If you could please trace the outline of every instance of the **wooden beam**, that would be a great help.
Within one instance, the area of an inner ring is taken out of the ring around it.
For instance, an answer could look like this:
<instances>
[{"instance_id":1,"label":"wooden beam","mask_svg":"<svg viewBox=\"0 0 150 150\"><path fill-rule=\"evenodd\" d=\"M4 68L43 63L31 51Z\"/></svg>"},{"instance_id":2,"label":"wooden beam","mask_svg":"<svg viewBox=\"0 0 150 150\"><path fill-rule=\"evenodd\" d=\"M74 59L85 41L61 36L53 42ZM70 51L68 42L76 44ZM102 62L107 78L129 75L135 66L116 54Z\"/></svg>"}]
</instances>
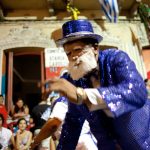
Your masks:
<instances>
[{"instance_id":1,"label":"wooden beam","mask_svg":"<svg viewBox=\"0 0 150 150\"><path fill-rule=\"evenodd\" d=\"M44 56L44 51L41 51L41 82L44 83L45 79L45 66L44 68L45 60L45 56L44 58L45 54ZM45 88L43 85L41 88L41 93L44 93L46 89Z\"/></svg>"},{"instance_id":2,"label":"wooden beam","mask_svg":"<svg viewBox=\"0 0 150 150\"><path fill-rule=\"evenodd\" d=\"M50 15L55 15L54 4L54 0L47 0L48 6L49 11Z\"/></svg>"},{"instance_id":3,"label":"wooden beam","mask_svg":"<svg viewBox=\"0 0 150 150\"><path fill-rule=\"evenodd\" d=\"M132 6L129 11L130 16L132 17L136 15L137 13L137 11L138 7L142 0L138 0L134 1L134 2Z\"/></svg>"},{"instance_id":4,"label":"wooden beam","mask_svg":"<svg viewBox=\"0 0 150 150\"><path fill-rule=\"evenodd\" d=\"M4 20L4 15L3 10L0 4L0 21L3 20Z\"/></svg>"},{"instance_id":5,"label":"wooden beam","mask_svg":"<svg viewBox=\"0 0 150 150\"><path fill-rule=\"evenodd\" d=\"M13 93L13 52L9 52L8 55L8 75L7 90L7 99L6 104L8 112L10 112L11 109L13 105L13 99L12 101Z\"/></svg>"}]
</instances>

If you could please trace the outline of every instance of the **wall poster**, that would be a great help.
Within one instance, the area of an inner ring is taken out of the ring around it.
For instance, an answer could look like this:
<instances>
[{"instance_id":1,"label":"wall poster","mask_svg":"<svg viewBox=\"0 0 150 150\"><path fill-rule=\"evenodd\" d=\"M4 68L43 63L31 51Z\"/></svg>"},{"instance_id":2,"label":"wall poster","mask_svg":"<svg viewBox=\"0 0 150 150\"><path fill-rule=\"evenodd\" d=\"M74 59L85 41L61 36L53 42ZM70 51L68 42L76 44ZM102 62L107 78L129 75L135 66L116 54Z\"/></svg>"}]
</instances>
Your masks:
<instances>
[{"instance_id":1,"label":"wall poster","mask_svg":"<svg viewBox=\"0 0 150 150\"><path fill-rule=\"evenodd\" d=\"M45 61L46 75L46 79L49 79L55 77L59 77L65 69L68 64L68 60L66 55L63 49L64 48L46 48L45 51Z\"/></svg>"}]
</instances>

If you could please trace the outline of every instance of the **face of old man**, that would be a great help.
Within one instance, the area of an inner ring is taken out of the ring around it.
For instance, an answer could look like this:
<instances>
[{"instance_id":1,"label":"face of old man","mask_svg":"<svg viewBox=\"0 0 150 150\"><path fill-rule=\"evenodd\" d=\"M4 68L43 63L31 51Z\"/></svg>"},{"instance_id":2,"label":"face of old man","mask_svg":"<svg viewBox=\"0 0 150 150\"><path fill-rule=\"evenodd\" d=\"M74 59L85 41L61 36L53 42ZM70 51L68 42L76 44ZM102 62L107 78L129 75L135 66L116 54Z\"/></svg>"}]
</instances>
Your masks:
<instances>
[{"instance_id":1,"label":"face of old man","mask_svg":"<svg viewBox=\"0 0 150 150\"><path fill-rule=\"evenodd\" d=\"M73 80L77 80L85 75L91 71L95 68L97 67L97 62L98 48L93 46L92 44L86 44L85 42L81 41L73 41L75 42L68 43L64 45L64 48L69 60L68 70L70 74L73 79Z\"/></svg>"}]
</instances>

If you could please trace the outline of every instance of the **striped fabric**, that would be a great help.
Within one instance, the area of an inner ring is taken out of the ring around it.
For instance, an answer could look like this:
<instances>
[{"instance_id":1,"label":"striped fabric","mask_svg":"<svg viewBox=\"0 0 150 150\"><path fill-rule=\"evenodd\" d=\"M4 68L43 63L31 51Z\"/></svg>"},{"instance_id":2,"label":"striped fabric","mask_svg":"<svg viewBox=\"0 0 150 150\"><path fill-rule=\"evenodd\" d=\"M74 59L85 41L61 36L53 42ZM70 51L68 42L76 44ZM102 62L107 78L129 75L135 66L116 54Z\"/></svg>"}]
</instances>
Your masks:
<instances>
[{"instance_id":1,"label":"striped fabric","mask_svg":"<svg viewBox=\"0 0 150 150\"><path fill-rule=\"evenodd\" d=\"M99 0L99 1L106 16L109 20L111 22L117 22L117 18L119 13L117 0Z\"/></svg>"}]
</instances>

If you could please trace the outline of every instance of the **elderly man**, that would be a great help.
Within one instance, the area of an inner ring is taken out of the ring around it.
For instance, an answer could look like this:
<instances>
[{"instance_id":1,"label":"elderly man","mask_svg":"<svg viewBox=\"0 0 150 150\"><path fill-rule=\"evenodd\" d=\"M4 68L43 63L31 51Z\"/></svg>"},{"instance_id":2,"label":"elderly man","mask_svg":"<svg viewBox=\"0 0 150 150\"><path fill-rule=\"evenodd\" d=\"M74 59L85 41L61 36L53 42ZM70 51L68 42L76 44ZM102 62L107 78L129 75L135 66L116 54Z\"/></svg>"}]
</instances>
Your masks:
<instances>
[{"instance_id":1,"label":"elderly man","mask_svg":"<svg viewBox=\"0 0 150 150\"><path fill-rule=\"evenodd\" d=\"M52 79L48 81L49 85L47 92L56 91L60 93L68 99L69 105L62 131L57 150L74 150L76 146L84 120L87 119L90 125L91 130L98 142L98 148L104 150L115 150L117 144L124 150L143 150L150 149L150 101L147 100L147 94L145 85L142 78L136 68L134 63L125 52L115 49L107 49L102 51L98 49L98 44L102 39L101 35L94 34L91 24L86 20L72 20L64 24L62 28L63 30L63 38L57 41L62 45L68 57L69 61L68 72L60 79Z\"/></svg>"}]
</instances>

